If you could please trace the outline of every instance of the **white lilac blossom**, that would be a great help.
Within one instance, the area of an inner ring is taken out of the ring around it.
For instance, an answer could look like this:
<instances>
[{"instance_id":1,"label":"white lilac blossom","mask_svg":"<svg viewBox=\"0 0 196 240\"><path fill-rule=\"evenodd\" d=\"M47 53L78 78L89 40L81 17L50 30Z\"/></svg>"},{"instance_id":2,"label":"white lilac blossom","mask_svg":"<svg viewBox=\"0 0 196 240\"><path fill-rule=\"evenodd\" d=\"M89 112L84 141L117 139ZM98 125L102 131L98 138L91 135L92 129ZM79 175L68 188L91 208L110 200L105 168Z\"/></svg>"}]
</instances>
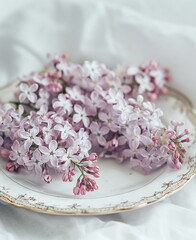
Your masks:
<instances>
[{"instance_id":1,"label":"white lilac blossom","mask_svg":"<svg viewBox=\"0 0 196 240\"><path fill-rule=\"evenodd\" d=\"M72 110L72 104L70 100L66 98L65 94L62 94L62 93L58 95L58 100L56 100L53 104L53 108L56 109L58 108L62 110L60 111L64 111L62 112L65 113L71 114Z\"/></svg>"},{"instance_id":2,"label":"white lilac blossom","mask_svg":"<svg viewBox=\"0 0 196 240\"><path fill-rule=\"evenodd\" d=\"M88 117L87 116L86 110L79 105L77 103L74 107L75 114L73 116L73 122L77 123L81 121L82 121L85 127L88 127L89 123L90 122Z\"/></svg>"},{"instance_id":3,"label":"white lilac blossom","mask_svg":"<svg viewBox=\"0 0 196 240\"><path fill-rule=\"evenodd\" d=\"M53 58L42 71L32 74L21 81L17 88L14 101L0 105L0 156L9 159L6 169L11 172L23 167L42 176L47 183L52 181L51 171L55 170L56 174L61 174L62 181L71 182L77 178L73 193L77 195L83 195L87 192L97 190L98 186L94 179L100 177L99 168L94 165L99 157L108 157L117 159L121 162L128 160L132 169L148 174L165 164L173 168L179 169L183 163L186 152L183 144L190 141L188 128L182 131L182 123L172 121L170 126L164 126L161 120L163 113L154 103L147 101L158 98L160 94L167 92L166 84L170 79L167 69L163 69L154 61L138 66L122 66L113 71L106 68L106 66L95 61L91 62L87 61L82 65L67 61L67 54Z\"/></svg>"},{"instance_id":4,"label":"white lilac blossom","mask_svg":"<svg viewBox=\"0 0 196 240\"><path fill-rule=\"evenodd\" d=\"M90 126L91 136L91 138L95 145L95 142L102 146L105 146L106 144L106 138L105 140L104 135L108 134L109 130L110 129L106 126L101 126L100 128L100 125L96 122L92 122Z\"/></svg>"},{"instance_id":5,"label":"white lilac blossom","mask_svg":"<svg viewBox=\"0 0 196 240\"><path fill-rule=\"evenodd\" d=\"M26 83L21 83L19 87L20 87L21 92L19 96L20 101L23 102L24 102L27 98L30 102L35 103L37 99L37 95L34 93L36 92L38 88L38 84L34 83L32 85L24 84Z\"/></svg>"},{"instance_id":6,"label":"white lilac blossom","mask_svg":"<svg viewBox=\"0 0 196 240\"><path fill-rule=\"evenodd\" d=\"M33 152L31 160L30 158L29 161L25 161L25 166L26 166L28 170L34 170L35 172L36 173L41 175L42 173L42 168L43 164L47 163L49 161L49 157L48 159L47 155L41 154L42 153L38 150L40 149L37 149Z\"/></svg>"},{"instance_id":7,"label":"white lilac blossom","mask_svg":"<svg viewBox=\"0 0 196 240\"><path fill-rule=\"evenodd\" d=\"M26 140L26 142L30 144L30 145L34 143L38 145L41 145L41 141L42 142L40 137L37 136L39 132L39 128L37 127L33 127L35 128L30 129L30 131L20 130L19 135L21 138Z\"/></svg>"},{"instance_id":8,"label":"white lilac blossom","mask_svg":"<svg viewBox=\"0 0 196 240\"><path fill-rule=\"evenodd\" d=\"M62 157L63 156L65 151L64 150L63 148L59 148L58 145L57 141L55 140L51 140L48 145L48 147L44 146L39 146L39 149L41 153L47 156L48 156L49 160L50 160L52 165L56 167L56 165L57 167L60 159L60 157Z\"/></svg>"}]
</instances>

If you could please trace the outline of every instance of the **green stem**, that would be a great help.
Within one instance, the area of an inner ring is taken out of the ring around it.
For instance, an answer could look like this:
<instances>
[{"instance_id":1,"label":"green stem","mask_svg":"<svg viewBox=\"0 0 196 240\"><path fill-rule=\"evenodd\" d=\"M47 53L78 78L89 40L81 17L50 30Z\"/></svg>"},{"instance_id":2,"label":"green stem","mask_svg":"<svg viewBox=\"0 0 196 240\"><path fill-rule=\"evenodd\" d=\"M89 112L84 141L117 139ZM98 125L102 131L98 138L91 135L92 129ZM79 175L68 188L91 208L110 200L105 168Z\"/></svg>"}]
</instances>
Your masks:
<instances>
[{"instance_id":1,"label":"green stem","mask_svg":"<svg viewBox=\"0 0 196 240\"><path fill-rule=\"evenodd\" d=\"M15 101L11 101L9 102L17 106L18 108L19 105L23 105L33 109L33 110L38 111L38 109L28 103L22 103Z\"/></svg>"},{"instance_id":2,"label":"green stem","mask_svg":"<svg viewBox=\"0 0 196 240\"><path fill-rule=\"evenodd\" d=\"M80 178L80 177L85 175L83 170L81 166L77 163L75 161L71 160L71 161L74 165L75 166L80 170L81 174L79 178Z\"/></svg>"}]
</instances>

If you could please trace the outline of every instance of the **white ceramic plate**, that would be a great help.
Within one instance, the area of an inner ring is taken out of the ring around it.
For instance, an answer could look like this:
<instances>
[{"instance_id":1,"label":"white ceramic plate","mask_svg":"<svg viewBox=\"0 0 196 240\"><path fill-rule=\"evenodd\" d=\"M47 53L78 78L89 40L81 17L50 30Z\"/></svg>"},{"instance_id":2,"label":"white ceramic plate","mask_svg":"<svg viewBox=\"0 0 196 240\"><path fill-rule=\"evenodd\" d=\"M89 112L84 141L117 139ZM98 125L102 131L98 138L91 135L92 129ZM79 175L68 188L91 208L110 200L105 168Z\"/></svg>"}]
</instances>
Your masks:
<instances>
[{"instance_id":1,"label":"white ceramic plate","mask_svg":"<svg viewBox=\"0 0 196 240\"><path fill-rule=\"evenodd\" d=\"M7 172L5 169L6 162L0 158L0 200L21 207L39 212L55 214L105 214L129 210L133 210L159 201L169 196L183 187L196 173L195 143L196 139L195 128L196 118L195 111L187 98L177 91L170 90L169 95L162 97L156 104L161 107L164 112L164 121L168 123L172 119L183 121L191 129L192 135L192 141L188 149L188 156L181 170L172 170L165 166L161 168L152 174L146 176L133 171L129 167L129 161L120 165L115 160L109 159L105 160L103 159L98 162L101 170L101 176L98 180L99 190L81 197L75 196L72 193L73 183L64 183L57 176L49 185L39 179L39 177L24 170L21 171L20 174ZM1 98L7 101L10 97L13 91L14 85L7 87L0 91Z\"/></svg>"}]
</instances>

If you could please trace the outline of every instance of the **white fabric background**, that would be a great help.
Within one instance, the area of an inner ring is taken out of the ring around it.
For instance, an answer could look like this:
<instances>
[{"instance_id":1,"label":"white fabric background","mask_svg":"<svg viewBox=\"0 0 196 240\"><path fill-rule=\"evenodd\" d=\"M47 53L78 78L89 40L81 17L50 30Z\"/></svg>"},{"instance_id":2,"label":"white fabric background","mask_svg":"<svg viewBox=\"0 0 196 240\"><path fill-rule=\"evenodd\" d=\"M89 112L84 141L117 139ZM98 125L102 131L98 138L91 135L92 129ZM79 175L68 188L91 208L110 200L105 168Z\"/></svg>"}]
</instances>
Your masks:
<instances>
[{"instance_id":1,"label":"white fabric background","mask_svg":"<svg viewBox=\"0 0 196 240\"><path fill-rule=\"evenodd\" d=\"M45 56L47 52L60 54L67 51L73 60L80 61L87 59L97 59L112 67L118 63L126 63L137 64L147 60L154 59L158 60L162 65L171 67L173 79L173 85L190 97L196 106L195 82L196 72L196 2L192 0L175 0L171 1L151 0L147 1L137 0L108 1L72 0L16 0L0 0L0 85L2 86L20 76L33 70L39 69L45 61ZM148 207L131 212L96 217L92 216L52 216L30 212L26 210L0 204L0 239L5 240L64 239L88 239L101 240L111 239L115 240L124 239L142 240L147 239L174 240L191 240L196 239L196 195L195 188L196 178L194 178L185 188L168 199Z\"/></svg>"}]
</instances>

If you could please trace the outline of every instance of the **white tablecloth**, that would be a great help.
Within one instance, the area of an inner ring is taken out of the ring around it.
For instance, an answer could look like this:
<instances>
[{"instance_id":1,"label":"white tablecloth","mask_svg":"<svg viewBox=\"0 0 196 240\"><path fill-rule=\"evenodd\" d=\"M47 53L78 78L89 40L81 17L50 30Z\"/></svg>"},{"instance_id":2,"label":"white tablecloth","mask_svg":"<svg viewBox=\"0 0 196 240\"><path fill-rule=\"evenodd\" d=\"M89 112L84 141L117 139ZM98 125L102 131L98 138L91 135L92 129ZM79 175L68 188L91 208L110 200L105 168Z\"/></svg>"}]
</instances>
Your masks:
<instances>
[{"instance_id":1,"label":"white tablecloth","mask_svg":"<svg viewBox=\"0 0 196 240\"><path fill-rule=\"evenodd\" d=\"M118 63L133 63L137 64L147 60L154 59L158 60L162 65L170 67L174 79L172 84L191 98L196 105L195 83L196 71L196 2L192 0L180 0L166 1L151 0L147 1L137 0L108 1L72 0L41 0L0 0L0 82L1 86L21 75L40 68L45 61L46 52L59 54L67 51L74 61L81 61L85 59L96 59L105 63L112 67ZM191 240L196 239L196 193L195 189L196 177L186 187L168 199L148 207L131 212L102 216L53 216L35 213L11 206L0 204L0 240L32 240L37 239L41 240L50 239L60 240L65 239L88 239L101 240L111 239L115 240L124 239L141 240L145 239L158 240Z\"/></svg>"}]
</instances>

